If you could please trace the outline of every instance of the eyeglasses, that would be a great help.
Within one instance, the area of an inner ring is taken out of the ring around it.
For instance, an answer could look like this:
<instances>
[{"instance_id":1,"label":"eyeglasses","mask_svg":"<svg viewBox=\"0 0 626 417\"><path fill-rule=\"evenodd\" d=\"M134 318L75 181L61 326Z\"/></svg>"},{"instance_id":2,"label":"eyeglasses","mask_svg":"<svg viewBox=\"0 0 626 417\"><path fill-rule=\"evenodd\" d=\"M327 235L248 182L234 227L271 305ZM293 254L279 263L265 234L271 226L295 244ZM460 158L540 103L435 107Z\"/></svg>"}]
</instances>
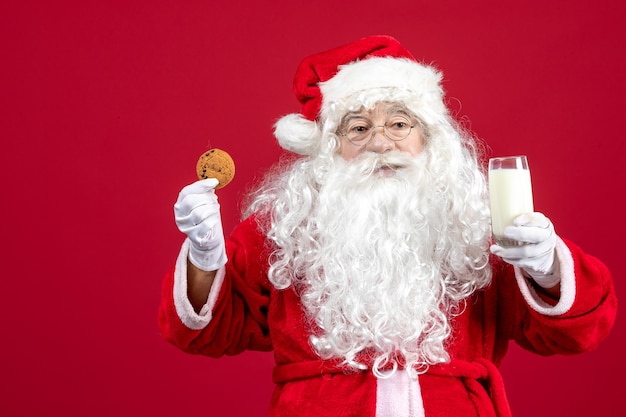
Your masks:
<instances>
[{"instance_id":1,"label":"eyeglasses","mask_svg":"<svg viewBox=\"0 0 626 417\"><path fill-rule=\"evenodd\" d=\"M412 125L408 118L400 116L394 116L383 125L377 126L373 126L366 120L358 120L349 124L344 131L337 132L338 134L346 138L353 144L359 146L363 146L370 142L374 136L378 127L382 128L382 132L385 137L393 141L400 141L406 139L416 125Z\"/></svg>"}]
</instances>

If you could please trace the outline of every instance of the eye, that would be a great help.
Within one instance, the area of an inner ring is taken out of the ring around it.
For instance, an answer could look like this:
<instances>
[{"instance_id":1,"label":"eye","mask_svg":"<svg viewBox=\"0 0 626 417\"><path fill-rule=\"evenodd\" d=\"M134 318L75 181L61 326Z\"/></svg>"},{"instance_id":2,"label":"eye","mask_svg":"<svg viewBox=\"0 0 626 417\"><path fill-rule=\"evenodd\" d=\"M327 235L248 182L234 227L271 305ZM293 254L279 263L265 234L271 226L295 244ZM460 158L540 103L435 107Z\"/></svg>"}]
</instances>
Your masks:
<instances>
[{"instance_id":1,"label":"eye","mask_svg":"<svg viewBox=\"0 0 626 417\"><path fill-rule=\"evenodd\" d=\"M402 130L408 128L410 125L410 121L402 117L396 117L394 118L393 118L387 123L387 127L390 129Z\"/></svg>"},{"instance_id":2,"label":"eye","mask_svg":"<svg viewBox=\"0 0 626 417\"><path fill-rule=\"evenodd\" d=\"M349 126L348 130L348 134L349 133L359 134L367 132L370 128L369 126L363 123L358 123L360 124L356 124Z\"/></svg>"}]
</instances>

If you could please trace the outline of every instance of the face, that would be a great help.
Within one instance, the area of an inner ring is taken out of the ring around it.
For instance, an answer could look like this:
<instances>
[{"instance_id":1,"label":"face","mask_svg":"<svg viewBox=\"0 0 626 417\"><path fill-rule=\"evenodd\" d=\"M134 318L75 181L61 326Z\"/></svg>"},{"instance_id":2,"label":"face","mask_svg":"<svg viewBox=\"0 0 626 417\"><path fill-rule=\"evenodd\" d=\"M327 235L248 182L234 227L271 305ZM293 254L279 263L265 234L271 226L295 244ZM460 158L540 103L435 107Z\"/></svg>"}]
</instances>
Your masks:
<instances>
[{"instance_id":1,"label":"face","mask_svg":"<svg viewBox=\"0 0 626 417\"><path fill-rule=\"evenodd\" d=\"M340 141L339 155L347 160L353 159L365 152L371 152L381 154L395 150L406 153L412 156L417 156L423 149L424 144L423 133L415 117L403 105L396 103L384 103L379 103L371 110L361 110L349 113L344 117L338 131L338 137Z\"/></svg>"}]
</instances>

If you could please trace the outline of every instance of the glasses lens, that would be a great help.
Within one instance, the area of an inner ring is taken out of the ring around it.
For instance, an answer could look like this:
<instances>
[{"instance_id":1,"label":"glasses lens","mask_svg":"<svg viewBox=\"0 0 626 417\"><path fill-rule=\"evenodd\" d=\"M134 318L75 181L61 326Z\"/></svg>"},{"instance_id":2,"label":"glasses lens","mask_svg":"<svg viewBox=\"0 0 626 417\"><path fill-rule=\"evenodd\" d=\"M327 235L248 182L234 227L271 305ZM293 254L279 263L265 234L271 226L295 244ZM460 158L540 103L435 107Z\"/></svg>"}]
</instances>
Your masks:
<instances>
[{"instance_id":1,"label":"glasses lens","mask_svg":"<svg viewBox=\"0 0 626 417\"><path fill-rule=\"evenodd\" d=\"M346 133L348 140L355 144L361 144L368 141L368 140L371 135L372 128L370 125L359 123L360 124L355 124L348 127L348 131Z\"/></svg>"},{"instance_id":2,"label":"glasses lens","mask_svg":"<svg viewBox=\"0 0 626 417\"><path fill-rule=\"evenodd\" d=\"M385 133L388 138L396 141L405 139L409 134L412 128L409 120L403 117L398 116L393 118L386 123L385 128Z\"/></svg>"}]
</instances>

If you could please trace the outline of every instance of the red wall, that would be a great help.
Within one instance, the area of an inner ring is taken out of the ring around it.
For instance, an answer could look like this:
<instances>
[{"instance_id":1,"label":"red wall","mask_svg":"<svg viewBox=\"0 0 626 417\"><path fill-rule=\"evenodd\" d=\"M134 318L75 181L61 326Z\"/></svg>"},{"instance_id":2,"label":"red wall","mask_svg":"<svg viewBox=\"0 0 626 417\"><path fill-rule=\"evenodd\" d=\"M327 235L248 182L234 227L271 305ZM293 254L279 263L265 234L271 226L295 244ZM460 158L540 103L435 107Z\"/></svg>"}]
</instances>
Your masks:
<instances>
[{"instance_id":1,"label":"red wall","mask_svg":"<svg viewBox=\"0 0 626 417\"><path fill-rule=\"evenodd\" d=\"M490 155L527 154L533 174L536 208L551 217L558 231L605 261L613 271L622 300L625 294L622 237L626 235L621 206L625 183L623 121L626 65L625 44L626 3L620 0L526 1L514 6L503 2L437 1L337 1L279 0L270 2L212 1L42 1L2 2L0 9L1 140L0 165L4 195L1 211L4 270L1 298L0 415L37 416L60 412L72 416L263 415L271 392L272 354L247 353L236 358L209 359L183 354L160 339L156 323L161 278L173 262L183 238L172 220L172 205L180 188L193 180L196 157L210 146L228 149L237 163L237 177L220 195L226 231L233 228L245 188L281 154L271 134L273 122L282 114L299 110L290 87L297 63L307 55L374 33L394 35L418 57L439 67L446 76L445 86L457 114L471 122L471 128L490 144ZM625 323L620 316L612 334L596 352L572 357L540 358L513 347L502 368L516 416L624 416L623 393Z\"/></svg>"}]
</instances>

